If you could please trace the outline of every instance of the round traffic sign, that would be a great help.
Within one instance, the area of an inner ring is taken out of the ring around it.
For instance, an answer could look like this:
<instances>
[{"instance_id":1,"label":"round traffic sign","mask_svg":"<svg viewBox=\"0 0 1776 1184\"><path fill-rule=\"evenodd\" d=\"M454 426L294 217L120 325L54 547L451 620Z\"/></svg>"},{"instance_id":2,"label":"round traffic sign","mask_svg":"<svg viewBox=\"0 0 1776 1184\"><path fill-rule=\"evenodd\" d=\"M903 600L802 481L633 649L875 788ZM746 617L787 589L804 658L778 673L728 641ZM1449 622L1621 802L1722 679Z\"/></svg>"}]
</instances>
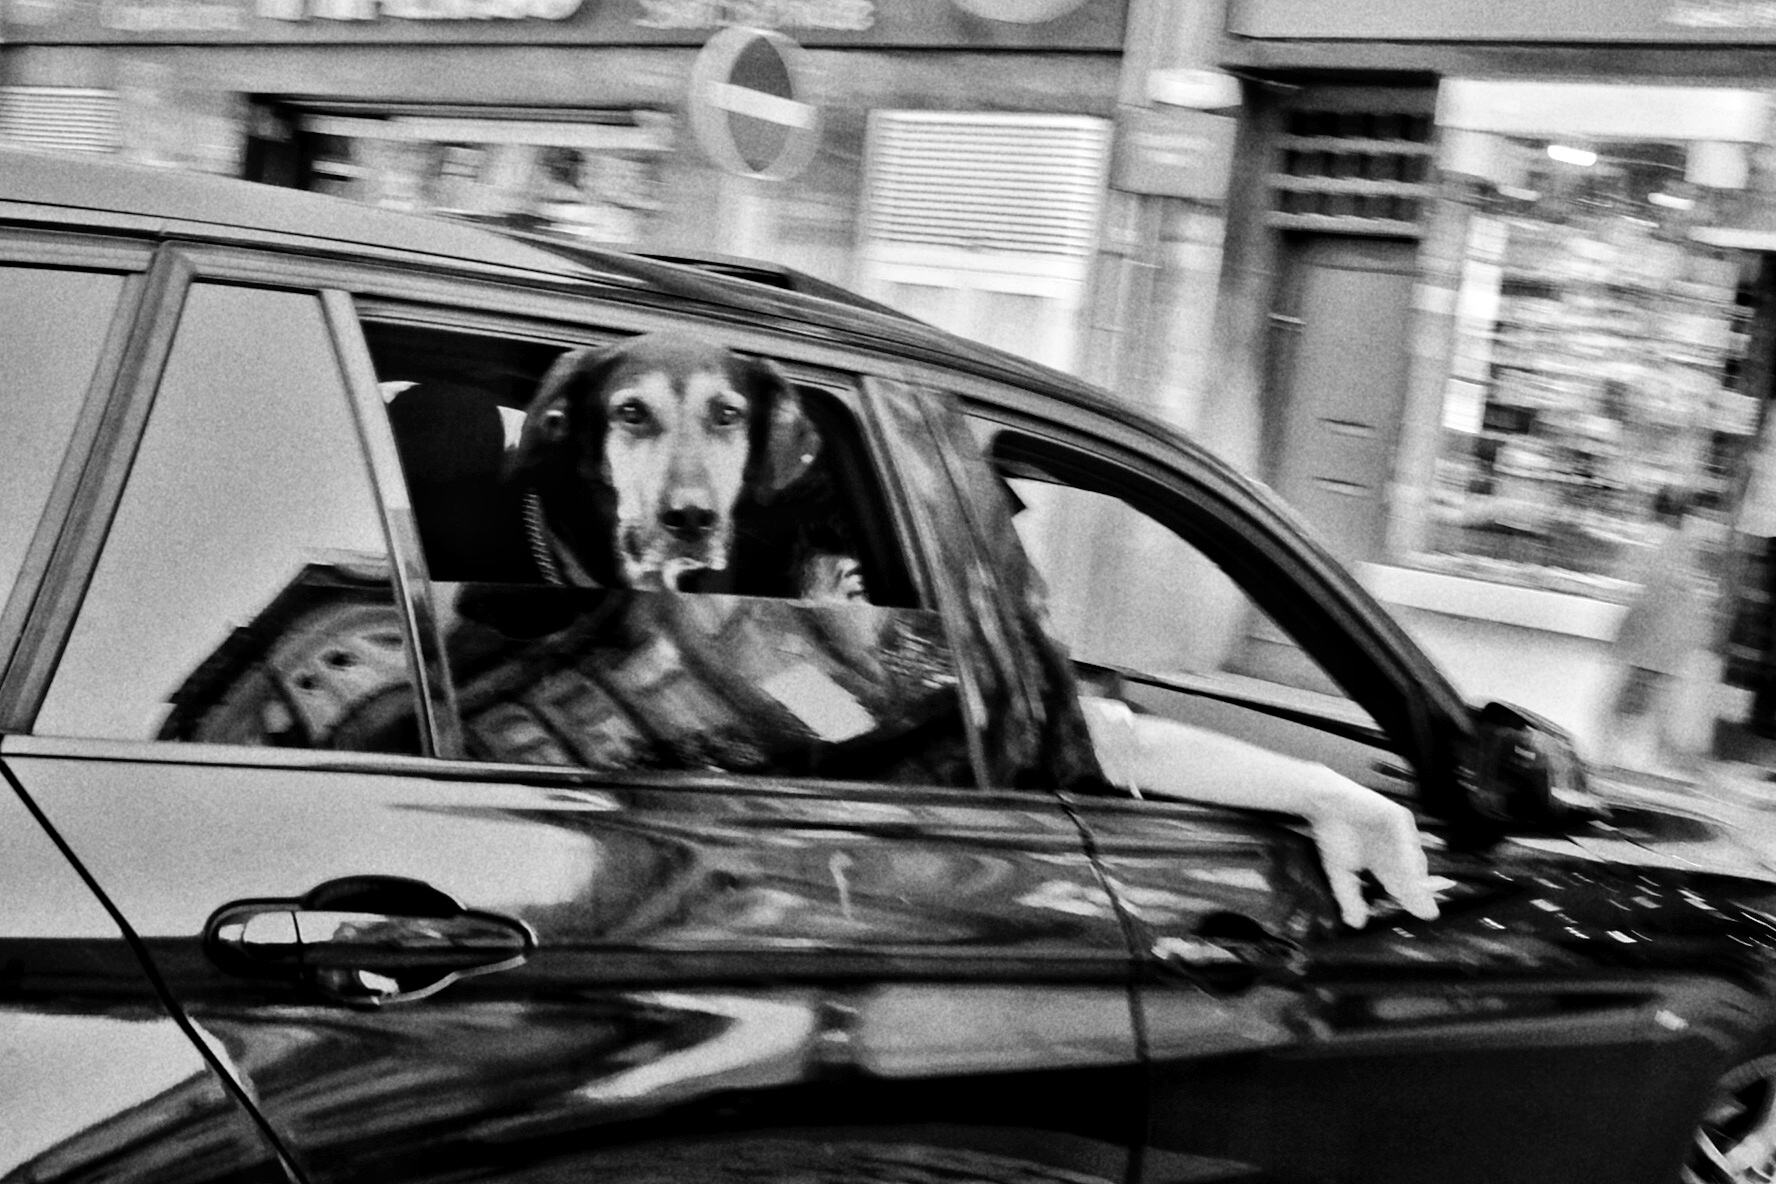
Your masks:
<instances>
[{"instance_id":1,"label":"round traffic sign","mask_svg":"<svg viewBox=\"0 0 1776 1184\"><path fill-rule=\"evenodd\" d=\"M703 150L721 167L744 177L785 180L799 173L812 158L818 142L819 111L809 99L805 53L797 43L777 31L732 27L721 30L705 44L693 65L688 108L692 130Z\"/></svg>"}]
</instances>

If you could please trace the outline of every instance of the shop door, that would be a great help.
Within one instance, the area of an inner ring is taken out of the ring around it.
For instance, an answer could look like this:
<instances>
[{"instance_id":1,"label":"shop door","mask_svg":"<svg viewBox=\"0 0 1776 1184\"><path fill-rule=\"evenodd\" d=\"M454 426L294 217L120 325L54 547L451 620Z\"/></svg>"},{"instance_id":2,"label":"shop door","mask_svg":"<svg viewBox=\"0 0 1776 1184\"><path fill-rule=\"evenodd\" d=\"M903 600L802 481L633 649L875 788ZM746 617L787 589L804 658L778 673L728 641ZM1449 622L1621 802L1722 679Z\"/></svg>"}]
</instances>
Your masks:
<instances>
[{"instance_id":1,"label":"shop door","mask_svg":"<svg viewBox=\"0 0 1776 1184\"><path fill-rule=\"evenodd\" d=\"M1408 317L1415 272L1415 242L1315 236L1298 240L1287 246L1279 304L1271 319L1275 328L1276 390L1282 409L1282 441L1272 484L1308 519L1343 561L1350 563L1379 558L1385 546L1385 494L1404 405L1408 355Z\"/></svg>"}]
</instances>

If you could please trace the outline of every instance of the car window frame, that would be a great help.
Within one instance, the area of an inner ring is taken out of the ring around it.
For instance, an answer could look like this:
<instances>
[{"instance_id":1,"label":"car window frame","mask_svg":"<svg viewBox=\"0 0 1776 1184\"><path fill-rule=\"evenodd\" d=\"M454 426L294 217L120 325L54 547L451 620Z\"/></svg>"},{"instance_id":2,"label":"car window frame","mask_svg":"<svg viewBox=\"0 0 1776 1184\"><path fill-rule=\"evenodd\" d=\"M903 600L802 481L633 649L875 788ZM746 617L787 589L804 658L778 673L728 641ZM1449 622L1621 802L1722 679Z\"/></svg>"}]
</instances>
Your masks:
<instances>
[{"instance_id":1,"label":"car window frame","mask_svg":"<svg viewBox=\"0 0 1776 1184\"><path fill-rule=\"evenodd\" d=\"M122 276L122 285L89 379L37 520L32 528L9 594L0 603L0 732L14 725L5 690L7 673L15 657L21 652L26 621L52 566L65 525L74 508L81 476L104 422L108 401L123 367L127 345L142 309L154 252L148 245L64 231L11 231L0 239L0 264Z\"/></svg>"},{"instance_id":2,"label":"car window frame","mask_svg":"<svg viewBox=\"0 0 1776 1184\"><path fill-rule=\"evenodd\" d=\"M105 241L94 256L130 267L131 275L44 512L30 544L26 568L0 616L0 654L8 657L0 669L0 731L29 732L60 658L62 647L71 631L145 427L151 398L171 349L186 292L197 270L191 257L171 244L125 248ZM43 236L18 240L23 249L7 258L38 258L47 246L53 254L77 260L82 252L65 236Z\"/></svg>"},{"instance_id":3,"label":"car window frame","mask_svg":"<svg viewBox=\"0 0 1776 1184\"><path fill-rule=\"evenodd\" d=\"M861 446L871 465L884 517L914 593L926 610L941 614L947 633L955 630L944 607L950 602L933 570L885 435L871 381L880 378L899 381L899 364L863 351L809 347L800 340L714 329L696 316L653 314L636 321L633 308L617 308L594 297L556 306L548 319L478 307L465 287L447 304L417 304L380 294L348 298L355 319L347 330L359 401L377 411L361 423L375 462L400 489L399 534L390 542L397 564L412 573L426 593L414 610L415 627L427 632L420 648L443 659L440 620L388 417L384 411L362 322L370 320L481 335L505 335L541 343L596 347L638 332L675 327L718 333L735 349L767 357L780 367L791 382L816 387L834 396L855 420ZM599 770L584 766L564 766L560 771L581 780L680 785L695 784L779 792L789 785L809 787L822 793L878 786L890 794L914 788L900 783L793 778L769 773L693 773L686 771ZM434 686L442 688L435 710L447 712L453 729L434 738L435 757L468 776L529 777L542 766L476 760L466 753L450 676L440 665ZM971 786L916 785L919 793L979 795L992 789L970 736ZM965 689L972 674L965 652L956 649L956 673ZM963 689L961 707L966 727L979 718Z\"/></svg>"},{"instance_id":4,"label":"car window frame","mask_svg":"<svg viewBox=\"0 0 1776 1184\"><path fill-rule=\"evenodd\" d=\"M1161 433L1145 432L1077 403L987 381L951 378L950 384L971 422L991 424L996 437L1013 432L1085 456L1104 467L1112 486L1136 486L1157 491L1158 500L1175 502L1181 514L1206 518L1261 557L1264 566L1283 575L1299 596L1309 597L1347 640L1372 679L1393 702L1377 707L1375 695L1353 693L1312 646L1303 647L1380 728L1375 737L1415 769L1420 803L1430 806L1459 791L1451 781L1453 745L1473 729L1471 710L1446 679L1408 639L1403 642L1375 623L1386 612L1343 584L1355 580L1282 505L1270 505L1238 481L1227 480L1167 441ZM1219 557L1173 525L1142 496L1130 502L1219 563ZM1297 632L1234 572L1227 574L1293 638Z\"/></svg>"},{"instance_id":5,"label":"car window frame","mask_svg":"<svg viewBox=\"0 0 1776 1184\"><path fill-rule=\"evenodd\" d=\"M397 589L410 656L428 653L437 632L411 507L359 318L362 306L384 300L428 305L427 322L467 327L532 320L547 323L544 341L584 336L587 343L674 325L711 327L693 313L675 315L600 298L596 291L567 292L453 275L422 263L403 267L380 259L292 256L259 247L160 239L114 253L140 267L140 289L120 305L119 356L92 383L86 433L69 455L56 504L71 507L59 522L43 521L55 544L36 595L21 615L17 656L0 681L0 724L9 750L176 763L418 772L463 781L515 780L581 784L592 781L747 792L904 798L908 792L963 795L978 804L989 790L974 771L974 785L952 786L773 778L768 775L632 770L609 775L581 767L554 768L472 761L440 750L436 725L422 729L432 750L422 755L295 749L84 736L36 736L30 732L74 627L140 447L193 282L297 291L320 302L383 524L391 569L405 573L405 586ZM920 600L934 609L941 602L895 488L861 391L866 373L898 373L896 364L871 353L722 325L716 330L736 348L778 359L793 379L819 379L819 371L849 375L855 382L843 388L880 481L885 510ZM442 719L449 680L427 676L426 703Z\"/></svg>"}]
</instances>

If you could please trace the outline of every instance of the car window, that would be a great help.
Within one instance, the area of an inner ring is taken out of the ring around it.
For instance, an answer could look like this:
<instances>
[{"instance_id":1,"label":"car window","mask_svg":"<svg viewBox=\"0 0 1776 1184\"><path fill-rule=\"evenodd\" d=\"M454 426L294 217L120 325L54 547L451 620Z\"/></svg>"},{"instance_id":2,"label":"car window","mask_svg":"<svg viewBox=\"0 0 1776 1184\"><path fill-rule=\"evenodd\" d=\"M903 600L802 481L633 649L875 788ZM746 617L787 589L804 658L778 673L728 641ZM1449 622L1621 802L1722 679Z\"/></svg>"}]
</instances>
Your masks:
<instances>
[{"instance_id":1,"label":"car window","mask_svg":"<svg viewBox=\"0 0 1776 1184\"><path fill-rule=\"evenodd\" d=\"M953 658L938 615L918 598L855 412L856 386L845 376L744 356L734 386L689 420L671 419L710 391L681 382L606 402L607 359L657 338L606 338L570 343L520 327L504 334L371 318L364 325L441 618L442 644L468 757L483 760L627 769L718 769L730 772L971 785ZM733 431L707 431L703 416L717 413Z\"/></svg>"},{"instance_id":2,"label":"car window","mask_svg":"<svg viewBox=\"0 0 1776 1184\"><path fill-rule=\"evenodd\" d=\"M347 391L317 296L211 284L192 286L123 494L68 643L35 724L39 733L332 748L416 750L418 741L404 640L388 576L386 541Z\"/></svg>"},{"instance_id":3,"label":"car window","mask_svg":"<svg viewBox=\"0 0 1776 1184\"><path fill-rule=\"evenodd\" d=\"M1078 661L1154 674L1212 675L1288 686L1339 697L1343 691L1250 599L1237 582L1193 545L1144 512L1110 494L1028 477L1010 479L1011 488L1025 506L1014 520L1028 553L1047 584L1052 624Z\"/></svg>"},{"instance_id":4,"label":"car window","mask_svg":"<svg viewBox=\"0 0 1776 1184\"><path fill-rule=\"evenodd\" d=\"M0 586L0 604L4 604L18 576L28 544L47 499L101 351L124 281L120 275L6 265L0 268L0 414L6 426L0 433Z\"/></svg>"},{"instance_id":5,"label":"car window","mask_svg":"<svg viewBox=\"0 0 1776 1184\"><path fill-rule=\"evenodd\" d=\"M1135 477L1119 489L1103 461L1056 446L1033 452L1015 448L997 452L998 465L1016 505L1014 523L1032 563L1045 582L1050 627L1073 658L1086 691L1120 697L1136 707L1324 764L1377 789L1402 790L1401 769L1394 761L1378 761L1372 748L1384 740L1373 719L1305 648L1266 613L1242 579L1152 512ZM1154 499L1164 495L1153 487L1144 491Z\"/></svg>"}]
</instances>

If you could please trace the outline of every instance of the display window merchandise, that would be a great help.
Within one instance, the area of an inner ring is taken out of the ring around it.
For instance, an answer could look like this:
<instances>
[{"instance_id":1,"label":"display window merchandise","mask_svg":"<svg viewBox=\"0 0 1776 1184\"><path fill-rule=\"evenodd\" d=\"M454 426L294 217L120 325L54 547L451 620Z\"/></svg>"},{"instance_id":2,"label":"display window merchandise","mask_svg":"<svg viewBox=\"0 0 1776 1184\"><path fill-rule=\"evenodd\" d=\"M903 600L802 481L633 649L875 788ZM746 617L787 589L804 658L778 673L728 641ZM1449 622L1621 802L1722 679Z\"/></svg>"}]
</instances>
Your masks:
<instances>
[{"instance_id":1,"label":"display window merchandise","mask_svg":"<svg viewBox=\"0 0 1776 1184\"><path fill-rule=\"evenodd\" d=\"M1563 135L1553 128L1539 135L1459 132L1445 148L1446 236L1455 286L1431 487L1414 565L1440 571L1618 601L1630 594L1635 561L1655 532L1655 507L1662 491L1677 490L1723 518L1730 512L1738 463L1757 425L1757 398L1741 387L1750 309L1741 299L1743 257L1699 243L1690 232L1720 196L1696 166L1696 143Z\"/></svg>"}]
</instances>

